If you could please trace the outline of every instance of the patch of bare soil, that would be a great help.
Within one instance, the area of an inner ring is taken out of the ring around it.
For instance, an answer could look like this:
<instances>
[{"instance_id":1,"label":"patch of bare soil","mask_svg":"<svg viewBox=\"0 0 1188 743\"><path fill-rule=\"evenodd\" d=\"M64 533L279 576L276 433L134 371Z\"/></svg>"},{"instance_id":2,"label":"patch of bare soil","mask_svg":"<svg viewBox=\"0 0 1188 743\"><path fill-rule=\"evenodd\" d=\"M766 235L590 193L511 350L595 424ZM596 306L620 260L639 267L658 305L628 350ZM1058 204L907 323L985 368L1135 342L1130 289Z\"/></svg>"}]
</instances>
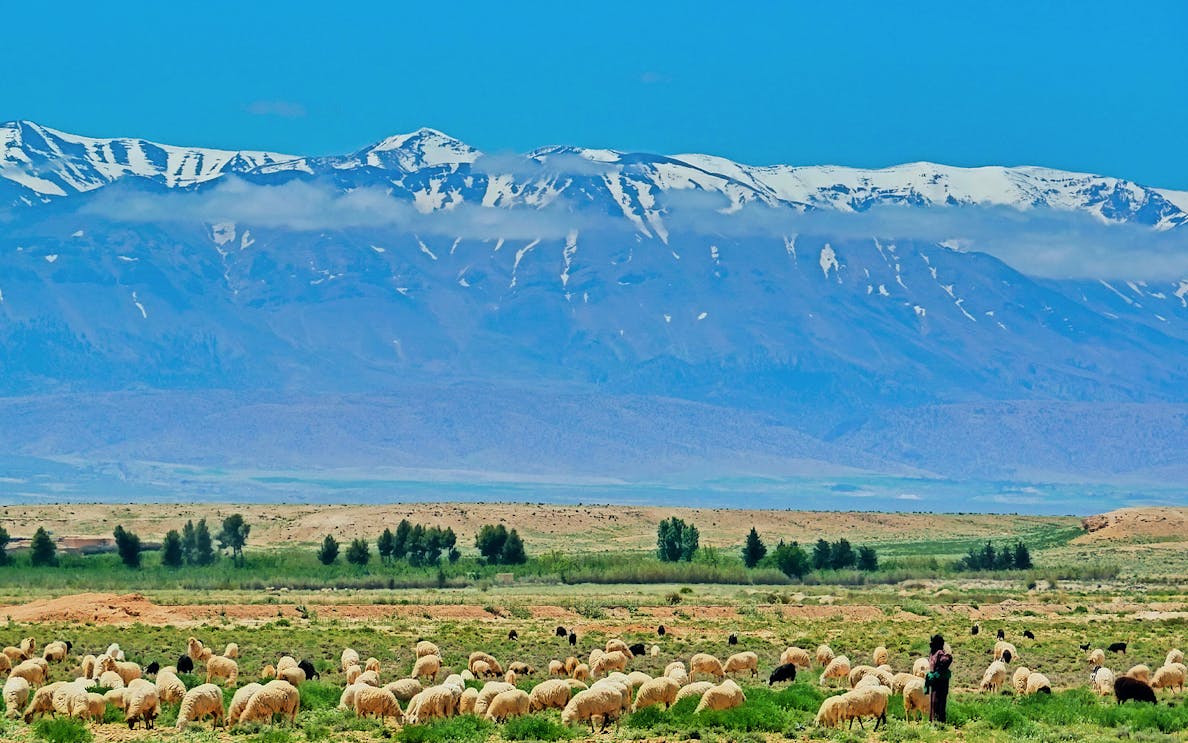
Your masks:
<instances>
[{"instance_id":1,"label":"patch of bare soil","mask_svg":"<svg viewBox=\"0 0 1188 743\"><path fill-rule=\"evenodd\" d=\"M1168 544L1182 544L1182 540L1188 533L1188 508L1160 507L1145 507L1141 508L1125 508L1085 518L1081 523L1087 533L1074 540L1074 545L1107 541L1112 542L1125 542L1139 540L1170 540Z\"/></svg>"}]
</instances>

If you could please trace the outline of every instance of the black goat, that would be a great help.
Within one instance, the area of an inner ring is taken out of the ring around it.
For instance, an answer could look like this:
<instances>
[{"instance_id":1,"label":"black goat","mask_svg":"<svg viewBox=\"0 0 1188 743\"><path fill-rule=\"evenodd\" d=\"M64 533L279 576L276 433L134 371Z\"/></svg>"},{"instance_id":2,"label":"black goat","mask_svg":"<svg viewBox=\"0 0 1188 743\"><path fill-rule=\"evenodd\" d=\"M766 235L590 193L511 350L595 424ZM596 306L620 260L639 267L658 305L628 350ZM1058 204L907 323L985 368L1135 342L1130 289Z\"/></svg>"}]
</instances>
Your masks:
<instances>
[{"instance_id":1,"label":"black goat","mask_svg":"<svg viewBox=\"0 0 1188 743\"><path fill-rule=\"evenodd\" d=\"M1151 687L1140 680L1124 676L1118 676L1114 682L1114 691L1119 705L1129 700L1139 702L1148 702L1152 704L1157 704L1155 693Z\"/></svg>"},{"instance_id":2,"label":"black goat","mask_svg":"<svg viewBox=\"0 0 1188 743\"><path fill-rule=\"evenodd\" d=\"M975 624L971 627L970 633L975 636L979 634L980 630L980 629L979 625Z\"/></svg>"},{"instance_id":3,"label":"black goat","mask_svg":"<svg viewBox=\"0 0 1188 743\"><path fill-rule=\"evenodd\" d=\"M298 667L304 672L307 680L321 677L320 675L310 661L303 659L298 663Z\"/></svg>"},{"instance_id":4,"label":"black goat","mask_svg":"<svg viewBox=\"0 0 1188 743\"><path fill-rule=\"evenodd\" d=\"M1025 630L1023 633L1023 636L1028 639L1034 640L1036 638L1035 637L1034 633L1029 630Z\"/></svg>"},{"instance_id":5,"label":"black goat","mask_svg":"<svg viewBox=\"0 0 1188 743\"><path fill-rule=\"evenodd\" d=\"M176 666L179 673L192 673L194 669L194 661L187 655L183 655L178 658Z\"/></svg>"},{"instance_id":6,"label":"black goat","mask_svg":"<svg viewBox=\"0 0 1188 743\"><path fill-rule=\"evenodd\" d=\"M777 666L772 672L769 678L769 686L774 685L774 683L787 681L790 682L795 681L797 669L794 663L788 663Z\"/></svg>"},{"instance_id":7,"label":"black goat","mask_svg":"<svg viewBox=\"0 0 1188 743\"><path fill-rule=\"evenodd\" d=\"M159 663L154 661L147 665L144 669L144 673L148 675L155 675L159 672L160 668Z\"/></svg>"},{"instance_id":8,"label":"black goat","mask_svg":"<svg viewBox=\"0 0 1188 743\"><path fill-rule=\"evenodd\" d=\"M1127 642L1116 642L1109 645L1107 649L1110 653L1111 652L1126 654L1127 650Z\"/></svg>"},{"instance_id":9,"label":"black goat","mask_svg":"<svg viewBox=\"0 0 1188 743\"><path fill-rule=\"evenodd\" d=\"M568 630L562 626L558 626L555 631L555 636L563 638L568 635Z\"/></svg>"},{"instance_id":10,"label":"black goat","mask_svg":"<svg viewBox=\"0 0 1188 743\"><path fill-rule=\"evenodd\" d=\"M665 636L666 632L664 625L659 625L657 632L658 636L662 637Z\"/></svg>"},{"instance_id":11,"label":"black goat","mask_svg":"<svg viewBox=\"0 0 1188 743\"><path fill-rule=\"evenodd\" d=\"M728 638L728 644L733 646L738 644L738 639L736 634L730 634Z\"/></svg>"},{"instance_id":12,"label":"black goat","mask_svg":"<svg viewBox=\"0 0 1188 743\"><path fill-rule=\"evenodd\" d=\"M629 650L633 656L642 656L646 655L647 649L643 643L637 643L629 646Z\"/></svg>"},{"instance_id":13,"label":"black goat","mask_svg":"<svg viewBox=\"0 0 1188 743\"><path fill-rule=\"evenodd\" d=\"M508 640L518 640L518 634L516 630L513 629L508 632Z\"/></svg>"},{"instance_id":14,"label":"black goat","mask_svg":"<svg viewBox=\"0 0 1188 743\"><path fill-rule=\"evenodd\" d=\"M576 633L571 631L568 636L569 644L572 646L576 646L577 642L577 637Z\"/></svg>"},{"instance_id":15,"label":"black goat","mask_svg":"<svg viewBox=\"0 0 1188 743\"><path fill-rule=\"evenodd\" d=\"M1082 651L1087 651L1090 649L1091 645L1090 643L1086 643L1084 644L1080 644L1079 647Z\"/></svg>"},{"instance_id":16,"label":"black goat","mask_svg":"<svg viewBox=\"0 0 1188 743\"><path fill-rule=\"evenodd\" d=\"M997 630L997 639L1000 640L1005 640L1005 634L1004 630L1000 628L1000 629Z\"/></svg>"}]
</instances>

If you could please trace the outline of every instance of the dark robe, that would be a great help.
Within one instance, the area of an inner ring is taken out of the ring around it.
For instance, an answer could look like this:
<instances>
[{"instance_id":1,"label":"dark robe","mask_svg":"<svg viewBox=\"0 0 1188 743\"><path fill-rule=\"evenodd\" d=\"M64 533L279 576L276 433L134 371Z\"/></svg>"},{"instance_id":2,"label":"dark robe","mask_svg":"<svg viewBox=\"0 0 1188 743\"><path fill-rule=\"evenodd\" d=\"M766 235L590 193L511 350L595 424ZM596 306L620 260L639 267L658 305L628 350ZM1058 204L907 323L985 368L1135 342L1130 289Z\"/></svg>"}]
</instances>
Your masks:
<instances>
[{"instance_id":1,"label":"dark robe","mask_svg":"<svg viewBox=\"0 0 1188 743\"><path fill-rule=\"evenodd\" d=\"M933 653L929 658L931 672L926 679L930 697L930 721L945 723L947 719L947 701L951 673L950 668L953 657L942 649Z\"/></svg>"}]
</instances>

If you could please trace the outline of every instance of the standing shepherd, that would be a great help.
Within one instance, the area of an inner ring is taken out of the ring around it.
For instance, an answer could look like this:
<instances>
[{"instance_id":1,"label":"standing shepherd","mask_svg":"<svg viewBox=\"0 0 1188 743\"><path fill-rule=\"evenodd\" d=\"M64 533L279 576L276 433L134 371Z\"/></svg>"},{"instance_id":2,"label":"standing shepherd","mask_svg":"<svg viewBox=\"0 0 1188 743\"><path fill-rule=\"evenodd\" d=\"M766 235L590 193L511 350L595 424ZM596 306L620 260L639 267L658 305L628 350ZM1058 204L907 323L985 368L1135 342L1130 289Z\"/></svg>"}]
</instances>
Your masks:
<instances>
[{"instance_id":1,"label":"standing shepherd","mask_svg":"<svg viewBox=\"0 0 1188 743\"><path fill-rule=\"evenodd\" d=\"M947 719L947 712L946 707L951 675L952 654L948 650L942 635L936 634L931 637L930 644L930 670L925 679L925 691L930 694L930 721L945 723Z\"/></svg>"}]
</instances>

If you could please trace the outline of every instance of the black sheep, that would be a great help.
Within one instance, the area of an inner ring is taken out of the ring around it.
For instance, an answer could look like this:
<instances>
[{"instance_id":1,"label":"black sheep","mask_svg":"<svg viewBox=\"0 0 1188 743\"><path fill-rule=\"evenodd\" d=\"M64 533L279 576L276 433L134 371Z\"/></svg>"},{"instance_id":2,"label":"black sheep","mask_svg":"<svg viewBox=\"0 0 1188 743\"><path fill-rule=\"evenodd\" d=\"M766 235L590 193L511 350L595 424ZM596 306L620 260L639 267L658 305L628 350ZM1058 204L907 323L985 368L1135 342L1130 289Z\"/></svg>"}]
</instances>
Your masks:
<instances>
[{"instance_id":1,"label":"black sheep","mask_svg":"<svg viewBox=\"0 0 1188 743\"><path fill-rule=\"evenodd\" d=\"M576 633L571 631L568 636L569 644L572 646L576 646L577 642L577 637Z\"/></svg>"},{"instance_id":2,"label":"black sheep","mask_svg":"<svg viewBox=\"0 0 1188 743\"><path fill-rule=\"evenodd\" d=\"M176 666L179 673L192 673L194 669L194 664L192 659L187 655L181 655L178 659Z\"/></svg>"},{"instance_id":3,"label":"black sheep","mask_svg":"<svg viewBox=\"0 0 1188 743\"><path fill-rule=\"evenodd\" d=\"M1029 630L1025 630L1023 633L1023 636L1028 639L1034 640L1036 638L1035 637L1034 633Z\"/></svg>"},{"instance_id":4,"label":"black sheep","mask_svg":"<svg viewBox=\"0 0 1188 743\"><path fill-rule=\"evenodd\" d=\"M777 666L772 672L769 678L769 686L774 685L774 683L787 681L790 682L795 681L797 669L794 663L788 663Z\"/></svg>"},{"instance_id":5,"label":"black sheep","mask_svg":"<svg viewBox=\"0 0 1188 743\"><path fill-rule=\"evenodd\" d=\"M1111 652L1126 654L1127 650L1127 642L1117 642L1109 645L1107 649L1110 653Z\"/></svg>"},{"instance_id":6,"label":"black sheep","mask_svg":"<svg viewBox=\"0 0 1188 743\"><path fill-rule=\"evenodd\" d=\"M980 630L979 626L975 623L971 628L970 633L971 631L971 635L978 635Z\"/></svg>"},{"instance_id":7,"label":"black sheep","mask_svg":"<svg viewBox=\"0 0 1188 743\"><path fill-rule=\"evenodd\" d=\"M1002 654L1002 661L1007 664L1011 663L1012 657L1012 653L1008 650L1004 650Z\"/></svg>"},{"instance_id":8,"label":"black sheep","mask_svg":"<svg viewBox=\"0 0 1188 743\"><path fill-rule=\"evenodd\" d=\"M666 632L664 625L659 625L657 632L658 636L662 637L665 636Z\"/></svg>"},{"instance_id":9,"label":"black sheep","mask_svg":"<svg viewBox=\"0 0 1188 743\"><path fill-rule=\"evenodd\" d=\"M160 667L158 662L153 661L144 668L144 673L148 675L156 675L159 671Z\"/></svg>"},{"instance_id":10,"label":"black sheep","mask_svg":"<svg viewBox=\"0 0 1188 743\"><path fill-rule=\"evenodd\" d=\"M309 660L303 659L298 663L298 667L303 671L307 680L321 677L314 666Z\"/></svg>"},{"instance_id":11,"label":"black sheep","mask_svg":"<svg viewBox=\"0 0 1188 743\"><path fill-rule=\"evenodd\" d=\"M737 635L731 634L728 638L728 644L733 646L738 644L738 640Z\"/></svg>"},{"instance_id":12,"label":"black sheep","mask_svg":"<svg viewBox=\"0 0 1188 743\"><path fill-rule=\"evenodd\" d=\"M1005 634L1004 630L1000 628L1000 629L997 630L997 639L1000 640L1005 640Z\"/></svg>"},{"instance_id":13,"label":"black sheep","mask_svg":"<svg viewBox=\"0 0 1188 743\"><path fill-rule=\"evenodd\" d=\"M568 635L568 630L562 626L558 626L555 631L556 636L563 638Z\"/></svg>"},{"instance_id":14,"label":"black sheep","mask_svg":"<svg viewBox=\"0 0 1188 743\"><path fill-rule=\"evenodd\" d=\"M1154 691L1149 685L1137 679L1123 676L1118 676L1114 682L1114 691L1119 705L1129 700L1139 702L1147 702L1157 704Z\"/></svg>"},{"instance_id":15,"label":"black sheep","mask_svg":"<svg viewBox=\"0 0 1188 743\"><path fill-rule=\"evenodd\" d=\"M518 639L518 635L517 631L513 629L513 630L509 631L508 635L508 639L513 641Z\"/></svg>"},{"instance_id":16,"label":"black sheep","mask_svg":"<svg viewBox=\"0 0 1188 743\"><path fill-rule=\"evenodd\" d=\"M1086 643L1084 644L1080 644L1079 647L1082 651L1088 651L1090 647L1090 643Z\"/></svg>"},{"instance_id":17,"label":"black sheep","mask_svg":"<svg viewBox=\"0 0 1188 743\"><path fill-rule=\"evenodd\" d=\"M647 651L645 645L642 643L637 643L629 646L630 653L635 656L644 656Z\"/></svg>"},{"instance_id":18,"label":"black sheep","mask_svg":"<svg viewBox=\"0 0 1188 743\"><path fill-rule=\"evenodd\" d=\"M66 645L68 652L72 650L73 646L71 641L67 640L63 642Z\"/></svg>"}]
</instances>

